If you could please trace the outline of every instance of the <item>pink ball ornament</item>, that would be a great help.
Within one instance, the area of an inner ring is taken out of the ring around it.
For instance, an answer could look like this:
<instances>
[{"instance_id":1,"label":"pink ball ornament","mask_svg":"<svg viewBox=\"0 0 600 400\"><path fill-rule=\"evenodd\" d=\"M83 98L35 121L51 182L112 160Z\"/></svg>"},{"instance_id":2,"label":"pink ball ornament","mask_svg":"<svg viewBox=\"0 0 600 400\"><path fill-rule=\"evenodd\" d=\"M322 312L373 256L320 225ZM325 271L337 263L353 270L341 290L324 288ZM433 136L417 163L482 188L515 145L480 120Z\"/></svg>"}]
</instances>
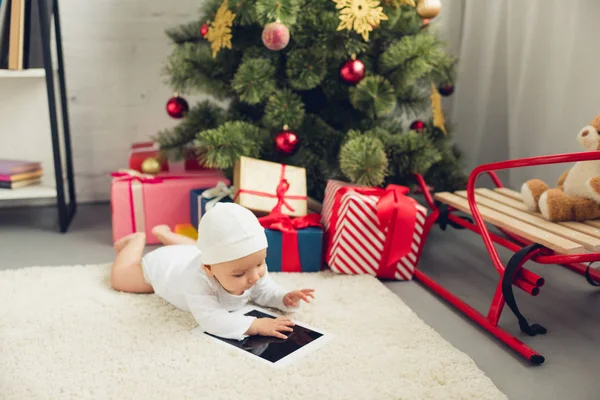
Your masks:
<instances>
[{"instance_id":1,"label":"pink ball ornament","mask_svg":"<svg viewBox=\"0 0 600 400\"><path fill-rule=\"evenodd\" d=\"M278 22L273 22L266 25L263 30L262 37L263 44L269 49L274 51L278 51L283 49L289 44L290 35L288 27L281 22L277 21Z\"/></svg>"}]
</instances>

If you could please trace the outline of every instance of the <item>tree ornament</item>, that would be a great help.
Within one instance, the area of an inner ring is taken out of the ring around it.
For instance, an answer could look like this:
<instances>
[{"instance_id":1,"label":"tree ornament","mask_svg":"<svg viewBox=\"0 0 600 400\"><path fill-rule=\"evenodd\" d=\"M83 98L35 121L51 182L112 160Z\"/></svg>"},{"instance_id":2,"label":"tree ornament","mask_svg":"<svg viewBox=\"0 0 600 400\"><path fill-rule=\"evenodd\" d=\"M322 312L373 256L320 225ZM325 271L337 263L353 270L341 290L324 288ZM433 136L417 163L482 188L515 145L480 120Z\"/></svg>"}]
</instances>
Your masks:
<instances>
[{"instance_id":1,"label":"tree ornament","mask_svg":"<svg viewBox=\"0 0 600 400\"><path fill-rule=\"evenodd\" d=\"M206 23L202 25L200 29L201 36L204 38L206 38L206 36L209 30L209 23Z\"/></svg>"},{"instance_id":2,"label":"tree ornament","mask_svg":"<svg viewBox=\"0 0 600 400\"><path fill-rule=\"evenodd\" d=\"M431 84L431 100L433 116L433 125L441 130L446 136L447 132L445 125L445 120L442 108L441 100L441 96L433 82Z\"/></svg>"},{"instance_id":3,"label":"tree ornament","mask_svg":"<svg viewBox=\"0 0 600 400\"><path fill-rule=\"evenodd\" d=\"M441 9L441 0L418 0L418 3L416 9L417 14L423 19L431 19L436 17L440 13Z\"/></svg>"},{"instance_id":4,"label":"tree ornament","mask_svg":"<svg viewBox=\"0 0 600 400\"><path fill-rule=\"evenodd\" d=\"M443 83L438 89L438 90L441 95L446 97L451 95L454 91L455 90L455 86L450 83Z\"/></svg>"},{"instance_id":5,"label":"tree ornament","mask_svg":"<svg viewBox=\"0 0 600 400\"><path fill-rule=\"evenodd\" d=\"M422 133L426 128L426 123L421 120L416 120L410 124L410 130L413 130L417 132L418 133Z\"/></svg>"},{"instance_id":6,"label":"tree ornament","mask_svg":"<svg viewBox=\"0 0 600 400\"><path fill-rule=\"evenodd\" d=\"M173 118L179 119L183 117L189 110L189 106L186 100L182 97L176 94L171 98L169 99L166 105L166 109L169 115Z\"/></svg>"},{"instance_id":7,"label":"tree ornament","mask_svg":"<svg viewBox=\"0 0 600 400\"><path fill-rule=\"evenodd\" d=\"M161 165L159 161L154 157L148 157L142 162L141 167L141 172L148 174L155 174L159 173L161 169Z\"/></svg>"},{"instance_id":8,"label":"tree ornament","mask_svg":"<svg viewBox=\"0 0 600 400\"><path fill-rule=\"evenodd\" d=\"M232 38L231 31L231 27L235 18L236 14L232 13L228 8L228 0L225 0L218 9L216 14L206 35L206 39L211 43L212 55L214 59L221 48L232 48L231 39Z\"/></svg>"},{"instance_id":9,"label":"tree ornament","mask_svg":"<svg viewBox=\"0 0 600 400\"><path fill-rule=\"evenodd\" d=\"M356 84L360 82L364 78L365 74L365 67L363 61L357 60L355 55L353 55L351 60L344 63L340 69L340 76L344 82L351 84Z\"/></svg>"},{"instance_id":10,"label":"tree ornament","mask_svg":"<svg viewBox=\"0 0 600 400\"><path fill-rule=\"evenodd\" d=\"M265 25L262 34L262 39L263 43L269 50L278 51L284 49L288 45L290 38L290 33L288 27L279 20Z\"/></svg>"},{"instance_id":11,"label":"tree ornament","mask_svg":"<svg viewBox=\"0 0 600 400\"><path fill-rule=\"evenodd\" d=\"M294 132L290 131L288 126L285 125L282 132L278 133L275 139L275 146L277 151L283 154L288 155L293 155L298 150L299 146L299 140L297 136Z\"/></svg>"},{"instance_id":12,"label":"tree ornament","mask_svg":"<svg viewBox=\"0 0 600 400\"><path fill-rule=\"evenodd\" d=\"M353 30L362 36L365 41L369 41L369 32L373 31L373 26L378 26L382 20L388 20L388 18L383 12L383 7L380 6L379 0L333 0L336 4L336 9L341 10L339 18L341 21L336 31L339 31L344 29Z\"/></svg>"}]
</instances>

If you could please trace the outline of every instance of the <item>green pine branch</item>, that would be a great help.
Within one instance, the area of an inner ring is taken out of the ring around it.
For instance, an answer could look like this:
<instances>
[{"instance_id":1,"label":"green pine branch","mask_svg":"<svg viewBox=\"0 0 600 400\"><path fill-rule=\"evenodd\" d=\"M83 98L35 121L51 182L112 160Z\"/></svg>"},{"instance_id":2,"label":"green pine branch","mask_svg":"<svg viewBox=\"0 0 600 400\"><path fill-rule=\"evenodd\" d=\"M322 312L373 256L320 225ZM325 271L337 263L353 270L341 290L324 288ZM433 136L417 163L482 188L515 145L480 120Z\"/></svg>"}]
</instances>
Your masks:
<instances>
[{"instance_id":1,"label":"green pine branch","mask_svg":"<svg viewBox=\"0 0 600 400\"><path fill-rule=\"evenodd\" d=\"M308 90L317 87L322 81L327 71L325 57L315 53L309 49L297 49L290 52L287 58L286 73L289 82L292 88L299 90Z\"/></svg>"},{"instance_id":2,"label":"green pine branch","mask_svg":"<svg viewBox=\"0 0 600 400\"><path fill-rule=\"evenodd\" d=\"M435 36L427 34L418 34L414 36L406 36L390 45L388 49L381 55L380 62L380 69L381 73L392 81L396 87L405 87L417 84L418 80L422 80L435 73L436 68L447 66L449 58L440 47L440 44Z\"/></svg>"},{"instance_id":3,"label":"green pine branch","mask_svg":"<svg viewBox=\"0 0 600 400\"><path fill-rule=\"evenodd\" d=\"M381 76L375 75L371 75L362 79L357 86L350 89L350 99L354 107L368 115L371 118L377 118L387 114L393 111L396 101L394 89L391 83Z\"/></svg>"},{"instance_id":4,"label":"green pine branch","mask_svg":"<svg viewBox=\"0 0 600 400\"><path fill-rule=\"evenodd\" d=\"M263 25L279 20L289 28L293 26L296 22L297 16L305 1L301 0L256 0L255 8L258 22Z\"/></svg>"},{"instance_id":5,"label":"green pine branch","mask_svg":"<svg viewBox=\"0 0 600 400\"><path fill-rule=\"evenodd\" d=\"M190 109L180 124L171 129L160 130L153 138L160 146L161 151L166 154L168 158L174 160L181 159L183 155L183 151L187 145L191 144L199 131L215 128L224 122L226 118L225 112L222 108L207 100L197 104Z\"/></svg>"},{"instance_id":6,"label":"green pine branch","mask_svg":"<svg viewBox=\"0 0 600 400\"><path fill-rule=\"evenodd\" d=\"M200 33L200 29L203 23L204 22L198 21L194 21L172 28L166 30L166 34L171 41L175 44L179 45L190 42L195 43L199 42L203 39Z\"/></svg>"},{"instance_id":7,"label":"green pine branch","mask_svg":"<svg viewBox=\"0 0 600 400\"><path fill-rule=\"evenodd\" d=\"M263 124L269 128L281 130L285 124L293 130L301 126L305 113L305 108L301 98L295 93L288 89L284 89L277 91L270 96L265 106L265 110L263 120Z\"/></svg>"},{"instance_id":8,"label":"green pine branch","mask_svg":"<svg viewBox=\"0 0 600 400\"><path fill-rule=\"evenodd\" d=\"M237 15L234 20L234 24L239 24L243 26L246 26L254 24L257 22L257 16L255 4L255 0L229 0L229 9Z\"/></svg>"},{"instance_id":9,"label":"green pine branch","mask_svg":"<svg viewBox=\"0 0 600 400\"><path fill-rule=\"evenodd\" d=\"M441 160L441 155L428 136L424 134L419 134L413 131L401 134L391 134L384 138L384 144L388 158L391 160L390 170L392 179L397 182L401 182L410 178L415 173L425 174L434 164Z\"/></svg>"},{"instance_id":10,"label":"green pine branch","mask_svg":"<svg viewBox=\"0 0 600 400\"><path fill-rule=\"evenodd\" d=\"M430 28L424 26L424 22L418 15L413 7L407 6L402 6L389 15L390 30L385 31L386 35L389 33L389 37L392 37L396 39L399 37L418 34L418 33Z\"/></svg>"},{"instance_id":11,"label":"green pine branch","mask_svg":"<svg viewBox=\"0 0 600 400\"><path fill-rule=\"evenodd\" d=\"M249 104L256 104L264 102L275 90L276 86L275 77L276 68L267 59L261 58L254 58L243 61L235 75L232 84L233 89L239 94L241 100Z\"/></svg>"},{"instance_id":12,"label":"green pine branch","mask_svg":"<svg viewBox=\"0 0 600 400\"><path fill-rule=\"evenodd\" d=\"M348 133L349 139L342 147L339 154L340 169L344 175L354 183L361 185L372 186L378 186L382 184L387 174L388 161L383 142L378 138L373 136Z\"/></svg>"},{"instance_id":13,"label":"green pine branch","mask_svg":"<svg viewBox=\"0 0 600 400\"><path fill-rule=\"evenodd\" d=\"M237 63L237 55L232 52L222 51L218 53L217 57L213 58L210 48L206 42L200 43L185 43L175 48L168 58L162 73L168 78L166 83L176 91L181 93L198 91L208 93L219 99L225 99L231 97L234 93L229 83L233 77L234 67Z\"/></svg>"},{"instance_id":14,"label":"green pine branch","mask_svg":"<svg viewBox=\"0 0 600 400\"><path fill-rule=\"evenodd\" d=\"M250 123L241 121L229 121L214 129L202 130L196 137L194 144L196 153L200 162L209 168L224 169L232 168L239 157L244 156L256 158L260 157L261 151L265 143L266 138L264 133L256 126Z\"/></svg>"},{"instance_id":15,"label":"green pine branch","mask_svg":"<svg viewBox=\"0 0 600 400\"><path fill-rule=\"evenodd\" d=\"M427 183L434 187L435 192L449 191L452 192L458 190L464 189L467 185L468 178L462 160L462 155L456 145L452 145L446 142L440 151L441 155L441 159L428 170L424 176Z\"/></svg>"},{"instance_id":16,"label":"green pine branch","mask_svg":"<svg viewBox=\"0 0 600 400\"><path fill-rule=\"evenodd\" d=\"M408 117L414 117L424 110L430 108L430 88L426 88L417 86L409 86L407 87L397 88L396 98L397 102L397 110Z\"/></svg>"}]
</instances>

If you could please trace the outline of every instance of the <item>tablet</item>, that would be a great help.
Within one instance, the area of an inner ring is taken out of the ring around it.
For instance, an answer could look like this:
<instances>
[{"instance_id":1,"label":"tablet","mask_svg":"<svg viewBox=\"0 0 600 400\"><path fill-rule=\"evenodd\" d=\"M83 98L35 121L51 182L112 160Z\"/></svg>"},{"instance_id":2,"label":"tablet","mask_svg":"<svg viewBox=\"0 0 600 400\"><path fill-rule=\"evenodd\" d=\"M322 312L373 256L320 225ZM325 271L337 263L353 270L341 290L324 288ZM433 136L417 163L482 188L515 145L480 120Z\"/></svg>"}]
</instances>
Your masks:
<instances>
[{"instance_id":1,"label":"tablet","mask_svg":"<svg viewBox=\"0 0 600 400\"><path fill-rule=\"evenodd\" d=\"M280 367L289 365L303 357L309 356L323 346L333 338L332 335L309 326L303 323L298 323L292 320L296 325L292 327L294 332L283 333L289 337L285 339L263 336L250 336L240 341L232 339L226 339L204 332L199 327L193 330L195 333L204 335L221 344L239 349L241 354L244 354L273 367ZM232 312L259 318L276 318L280 316L256 306L247 306L239 310Z\"/></svg>"}]
</instances>

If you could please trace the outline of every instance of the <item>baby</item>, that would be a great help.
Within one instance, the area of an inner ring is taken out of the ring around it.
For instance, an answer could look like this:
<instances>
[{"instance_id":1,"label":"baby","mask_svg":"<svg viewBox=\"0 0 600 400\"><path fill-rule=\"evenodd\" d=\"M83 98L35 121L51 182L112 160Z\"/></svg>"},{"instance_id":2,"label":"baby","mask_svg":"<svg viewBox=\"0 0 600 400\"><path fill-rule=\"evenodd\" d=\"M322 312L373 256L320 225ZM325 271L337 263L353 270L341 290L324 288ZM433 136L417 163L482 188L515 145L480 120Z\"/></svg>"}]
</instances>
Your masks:
<instances>
[{"instance_id":1,"label":"baby","mask_svg":"<svg viewBox=\"0 0 600 400\"><path fill-rule=\"evenodd\" d=\"M270 336L286 339L285 332L292 332L294 323L288 318L259 318L229 313L241 308L251 301L259 305L290 312L298 309L300 299L309 302L314 296L314 289L302 289L288 292L272 280L268 273L265 261L266 257L267 241L264 229L252 212L234 203L217 203L213 208L204 214L199 225L197 242L190 238L173 233L167 225L156 226L152 232L165 246L152 251L142 257L145 244L145 233L135 233L121 239L115 243L116 258L111 270L111 285L115 290L134 293L155 293L179 309L191 312L203 331L220 337L238 340L254 335Z\"/></svg>"}]
</instances>

